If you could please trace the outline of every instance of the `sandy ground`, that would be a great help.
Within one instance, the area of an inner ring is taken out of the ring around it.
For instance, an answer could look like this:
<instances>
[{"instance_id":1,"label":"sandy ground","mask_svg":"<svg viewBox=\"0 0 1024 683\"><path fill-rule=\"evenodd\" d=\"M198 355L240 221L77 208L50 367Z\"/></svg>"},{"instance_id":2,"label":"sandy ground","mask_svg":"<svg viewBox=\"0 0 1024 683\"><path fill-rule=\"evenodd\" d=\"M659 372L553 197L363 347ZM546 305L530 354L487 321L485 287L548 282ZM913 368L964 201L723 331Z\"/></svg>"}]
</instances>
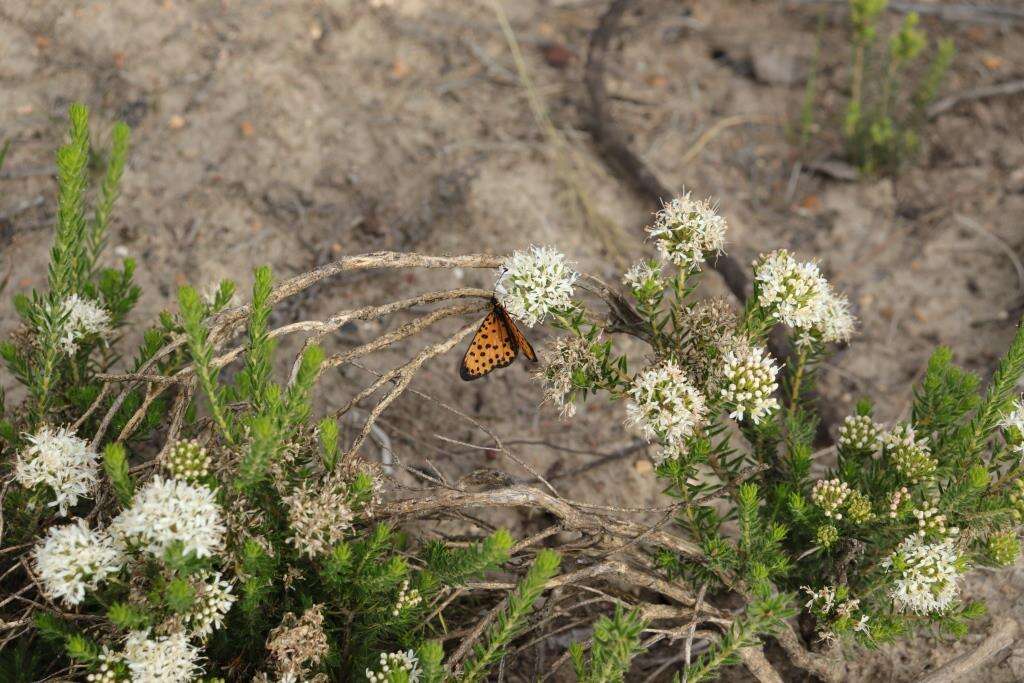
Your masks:
<instances>
[{"instance_id":1,"label":"sandy ground","mask_svg":"<svg viewBox=\"0 0 1024 683\"><path fill-rule=\"evenodd\" d=\"M589 0L518 0L504 3L538 90L576 158L575 181L598 217L620 227L630 246L618 250L570 212L558 155L534 120L491 6L477 0L345 0L297 2L132 0L0 2L0 135L14 144L0 182L0 269L11 274L6 295L42 286L55 204L51 159L62 138L66 105L77 99L91 106L100 147L118 118L134 128L131 160L108 254L136 258L144 291L136 322L172 304L176 286L234 278L245 292L253 266L269 262L283 278L342 255L384 249L431 253L504 252L534 243L556 244L589 272L615 278L614 265L644 253L638 237L647 209L597 158L584 127L582 71L587 39L606 3ZM627 20L609 76L616 119L667 184L717 198L731 226L729 251L743 261L782 245L818 259L833 282L849 295L863 324L857 340L827 364L823 393L845 408L866 393L876 398L881 419L895 419L908 408L912 387L935 344L951 345L960 363L986 374L1007 343L1024 304L1019 256L1024 252L1024 100L1020 97L962 103L927 129L924 162L895 181L843 182L803 172L790 140L815 44L817 9L764 0L684 2L650 1ZM616 427L622 415L596 400L567 426L548 408L538 408L539 388L517 367L468 386L457 380L455 350L426 370L416 386L494 426L523 459L551 475L584 464L631 439ZM485 466L525 474L516 465L436 438L481 439L431 401L413 397L400 401L382 423L396 441L396 455L456 477ZM1024 71L1024 27L924 18L926 29L955 39L960 50L947 92L1012 78ZM341 278L279 310L277 323L328 315L353 303L459 284L490 287L490 275L419 273ZM609 464L559 484L568 496L606 504L645 505L664 502L642 455ZM964 649L979 634L951 647L929 640L858 656L855 680L902 681ZM836 115L847 49L837 15L829 13L822 36L823 123ZM993 611L1023 619L1024 568L976 576L967 582L967 595L993 598ZM971 681L1007 681L1024 679L1024 650L1000 657ZM322 389L325 405L340 404L368 376L353 368ZM395 321L347 326L330 345L341 348L370 338ZM410 357L426 338L374 360L374 368ZM812 159L835 151L828 124L813 145ZM14 311L0 305L0 333L11 331Z\"/></svg>"}]
</instances>

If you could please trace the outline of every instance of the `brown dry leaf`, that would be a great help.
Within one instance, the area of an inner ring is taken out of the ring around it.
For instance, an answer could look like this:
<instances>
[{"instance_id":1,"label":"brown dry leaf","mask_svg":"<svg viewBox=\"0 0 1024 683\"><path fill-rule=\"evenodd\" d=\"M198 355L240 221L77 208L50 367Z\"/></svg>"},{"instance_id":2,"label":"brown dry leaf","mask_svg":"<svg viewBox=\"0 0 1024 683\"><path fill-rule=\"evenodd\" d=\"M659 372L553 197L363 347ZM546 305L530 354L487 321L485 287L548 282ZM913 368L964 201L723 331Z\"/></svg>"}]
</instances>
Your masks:
<instances>
[{"instance_id":1,"label":"brown dry leaf","mask_svg":"<svg viewBox=\"0 0 1024 683\"><path fill-rule=\"evenodd\" d=\"M653 471L653 465L648 459L643 458L635 461L634 464L634 468L636 472L642 475L650 475Z\"/></svg>"},{"instance_id":2,"label":"brown dry leaf","mask_svg":"<svg viewBox=\"0 0 1024 683\"><path fill-rule=\"evenodd\" d=\"M409 72L409 68L405 61L399 57L396 57L392 65L391 72L392 77L399 80L404 78Z\"/></svg>"},{"instance_id":3,"label":"brown dry leaf","mask_svg":"<svg viewBox=\"0 0 1024 683\"><path fill-rule=\"evenodd\" d=\"M123 70L125 66L126 60L126 55L122 52L118 51L113 54L113 61L116 69Z\"/></svg>"},{"instance_id":4,"label":"brown dry leaf","mask_svg":"<svg viewBox=\"0 0 1024 683\"><path fill-rule=\"evenodd\" d=\"M556 43L543 43L540 48L543 58L548 65L554 68L563 69L569 65L574 58L574 53L562 44Z\"/></svg>"},{"instance_id":5,"label":"brown dry leaf","mask_svg":"<svg viewBox=\"0 0 1024 683\"><path fill-rule=\"evenodd\" d=\"M983 65L988 69L992 71L1002 70L1006 63L1004 59L995 55L989 55L981 58L981 60Z\"/></svg>"},{"instance_id":6,"label":"brown dry leaf","mask_svg":"<svg viewBox=\"0 0 1024 683\"><path fill-rule=\"evenodd\" d=\"M653 74L655 75L650 75L645 79L647 84L652 87L659 88L665 88L668 84L668 80L665 76L661 75Z\"/></svg>"},{"instance_id":7,"label":"brown dry leaf","mask_svg":"<svg viewBox=\"0 0 1024 683\"><path fill-rule=\"evenodd\" d=\"M979 26L970 26L963 31L967 38L974 42L981 42L988 39L990 32L987 27Z\"/></svg>"},{"instance_id":8,"label":"brown dry leaf","mask_svg":"<svg viewBox=\"0 0 1024 683\"><path fill-rule=\"evenodd\" d=\"M51 43L51 39L49 37L42 35L37 35L35 38L35 42L37 49L44 50L49 47Z\"/></svg>"},{"instance_id":9,"label":"brown dry leaf","mask_svg":"<svg viewBox=\"0 0 1024 683\"><path fill-rule=\"evenodd\" d=\"M821 204L820 199L817 195L811 194L803 198L800 203L800 207L806 209L814 211L819 209Z\"/></svg>"},{"instance_id":10,"label":"brown dry leaf","mask_svg":"<svg viewBox=\"0 0 1024 683\"><path fill-rule=\"evenodd\" d=\"M240 125L240 130L243 136L247 137L251 137L255 132L255 128L251 121L247 120L243 120Z\"/></svg>"}]
</instances>

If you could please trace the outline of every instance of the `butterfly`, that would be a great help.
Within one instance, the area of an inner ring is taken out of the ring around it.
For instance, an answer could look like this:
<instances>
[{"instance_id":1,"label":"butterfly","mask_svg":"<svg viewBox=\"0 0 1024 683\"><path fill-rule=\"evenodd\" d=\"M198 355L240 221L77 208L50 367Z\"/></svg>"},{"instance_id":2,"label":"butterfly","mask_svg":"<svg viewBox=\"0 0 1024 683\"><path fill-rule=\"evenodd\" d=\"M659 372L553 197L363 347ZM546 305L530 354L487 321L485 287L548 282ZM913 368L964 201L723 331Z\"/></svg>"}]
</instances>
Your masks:
<instances>
[{"instance_id":1,"label":"butterfly","mask_svg":"<svg viewBox=\"0 0 1024 683\"><path fill-rule=\"evenodd\" d=\"M492 299L492 308L473 337L459 367L459 372L462 379L468 381L475 380L488 374L495 369L507 367L513 363L520 350L529 361L537 362L537 356L532 346L518 328L508 313L496 299Z\"/></svg>"}]
</instances>

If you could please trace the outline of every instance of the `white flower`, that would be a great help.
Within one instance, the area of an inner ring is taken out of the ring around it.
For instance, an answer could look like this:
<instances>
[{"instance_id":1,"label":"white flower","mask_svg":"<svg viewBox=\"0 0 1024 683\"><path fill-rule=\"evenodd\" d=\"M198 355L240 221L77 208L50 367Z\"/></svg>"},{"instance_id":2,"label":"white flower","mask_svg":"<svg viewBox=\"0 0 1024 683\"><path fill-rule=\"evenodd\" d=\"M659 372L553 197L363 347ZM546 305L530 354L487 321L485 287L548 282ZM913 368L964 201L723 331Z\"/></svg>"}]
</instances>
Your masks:
<instances>
[{"instance_id":1,"label":"white flower","mask_svg":"<svg viewBox=\"0 0 1024 683\"><path fill-rule=\"evenodd\" d=\"M214 493L208 487L156 476L136 493L130 507L111 522L111 531L131 544L137 544L155 556L161 556L172 544L180 543L185 554L192 553L199 558L212 556L222 547L225 525L222 519L222 512L215 500Z\"/></svg>"},{"instance_id":2,"label":"white flower","mask_svg":"<svg viewBox=\"0 0 1024 683\"><path fill-rule=\"evenodd\" d=\"M762 256L754 262L754 276L757 287L758 302L760 306L771 311L780 321L793 328L810 329L822 320L829 292L828 284L814 262L798 262L787 250L778 250Z\"/></svg>"},{"instance_id":3,"label":"white flower","mask_svg":"<svg viewBox=\"0 0 1024 683\"><path fill-rule=\"evenodd\" d=\"M405 610L419 605L422 601L422 597L417 589L409 587L409 582L406 578L402 583L399 594L392 612L392 617L397 617Z\"/></svg>"},{"instance_id":4,"label":"white flower","mask_svg":"<svg viewBox=\"0 0 1024 683\"><path fill-rule=\"evenodd\" d=\"M816 591L807 586L801 586L801 588L810 598L805 604L805 608L815 608L823 614L830 613L835 603L836 592L834 587L827 585Z\"/></svg>"},{"instance_id":5,"label":"white flower","mask_svg":"<svg viewBox=\"0 0 1024 683\"><path fill-rule=\"evenodd\" d=\"M113 652L104 644L99 655L99 667L94 671L86 675L85 680L89 683L119 683L124 680L123 676L116 666L121 660L120 656Z\"/></svg>"},{"instance_id":6,"label":"white flower","mask_svg":"<svg viewBox=\"0 0 1024 683\"><path fill-rule=\"evenodd\" d=\"M211 459L205 447L194 440L178 440L171 448L166 456L165 467L170 476L176 479L194 482L208 476L211 468Z\"/></svg>"},{"instance_id":7,"label":"white flower","mask_svg":"<svg viewBox=\"0 0 1024 683\"><path fill-rule=\"evenodd\" d=\"M126 640L121 658L128 668L135 683L187 683L193 680L198 673L198 649L190 643L186 634L180 631L167 636L151 637L146 631L136 631L129 634Z\"/></svg>"},{"instance_id":8,"label":"white flower","mask_svg":"<svg viewBox=\"0 0 1024 683\"><path fill-rule=\"evenodd\" d=\"M283 680L290 675L296 680L304 679L307 669L317 666L327 655L330 649L327 635L323 627L323 604L314 604L299 617L290 612L285 614L280 624L269 633L266 645L276 663L276 668Z\"/></svg>"},{"instance_id":9,"label":"white flower","mask_svg":"<svg viewBox=\"0 0 1024 683\"><path fill-rule=\"evenodd\" d=\"M557 338L548 344L542 353L543 369L534 376L544 384L544 403L550 402L559 408L563 418L571 418L576 412L575 399L579 390L600 377L601 363L594 350L600 342L599 336L591 340L583 336L571 335ZM580 387L578 382L583 382L584 386Z\"/></svg>"},{"instance_id":10,"label":"white flower","mask_svg":"<svg viewBox=\"0 0 1024 683\"><path fill-rule=\"evenodd\" d=\"M663 207L656 215L654 224L647 229L648 234L654 239L663 258L685 271L695 271L706 258L722 251L725 243L726 221L717 212L714 206L707 200L694 200L688 192L685 196L674 199Z\"/></svg>"},{"instance_id":11,"label":"white flower","mask_svg":"<svg viewBox=\"0 0 1024 683\"><path fill-rule=\"evenodd\" d=\"M343 539L352 522L354 515L348 503L348 489L343 481L332 478L317 486L312 486L305 482L296 487L290 495L282 499L288 507L289 524L294 534L288 540L296 549L311 558L329 551Z\"/></svg>"},{"instance_id":12,"label":"white flower","mask_svg":"<svg viewBox=\"0 0 1024 683\"><path fill-rule=\"evenodd\" d=\"M120 571L125 558L106 531L89 529L84 519L78 518L74 523L50 528L44 538L37 543L33 551L34 568L47 595L52 599L61 599L68 605L78 605L83 599L87 589L95 589L104 579Z\"/></svg>"},{"instance_id":13,"label":"white flower","mask_svg":"<svg viewBox=\"0 0 1024 683\"><path fill-rule=\"evenodd\" d=\"M632 266L623 276L622 283L635 293L650 290L661 290L665 286L660 265L655 261L640 261Z\"/></svg>"},{"instance_id":14,"label":"white flower","mask_svg":"<svg viewBox=\"0 0 1024 683\"><path fill-rule=\"evenodd\" d=\"M778 367L763 347L744 347L726 352L723 362L721 397L732 410L730 417L742 421L746 414L755 425L780 406L773 394L778 388L776 381Z\"/></svg>"},{"instance_id":15,"label":"white flower","mask_svg":"<svg viewBox=\"0 0 1024 683\"><path fill-rule=\"evenodd\" d=\"M921 614L940 612L947 608L959 593L956 581L960 573L958 552L950 540L931 544L925 543L922 535L914 534L903 541L892 554L882 562L882 566L888 569L895 577L890 595L900 609Z\"/></svg>"},{"instance_id":16,"label":"white flower","mask_svg":"<svg viewBox=\"0 0 1024 683\"><path fill-rule=\"evenodd\" d=\"M779 250L760 256L753 264L758 303L777 319L796 330L797 345L807 345L817 338L825 342L846 342L854 333L855 321L849 309L849 303L845 296L835 293L814 262L799 262L786 250Z\"/></svg>"},{"instance_id":17,"label":"white flower","mask_svg":"<svg viewBox=\"0 0 1024 683\"><path fill-rule=\"evenodd\" d=\"M946 527L946 515L940 514L937 507L926 503L923 507L915 508L912 512L913 517L918 521L919 534L926 536L937 537L941 537L954 536L959 534L959 527Z\"/></svg>"},{"instance_id":18,"label":"white flower","mask_svg":"<svg viewBox=\"0 0 1024 683\"><path fill-rule=\"evenodd\" d=\"M379 671L374 671L366 668L366 676L370 683L383 683L389 680L389 675L393 672L406 671L409 683L417 683L422 675L415 652L411 649L405 652L380 653Z\"/></svg>"},{"instance_id":19,"label":"white flower","mask_svg":"<svg viewBox=\"0 0 1024 683\"><path fill-rule=\"evenodd\" d=\"M1024 396L1015 402L1011 410L1002 420L1000 426L1004 430L1007 443L1011 450L1024 456Z\"/></svg>"},{"instance_id":20,"label":"white flower","mask_svg":"<svg viewBox=\"0 0 1024 683\"><path fill-rule=\"evenodd\" d=\"M848 299L844 295L838 294L830 289L823 303L822 317L817 325L817 330L820 334L823 341L830 343L839 343L848 341L853 335L856 327L856 320L851 313Z\"/></svg>"},{"instance_id":21,"label":"white flower","mask_svg":"<svg viewBox=\"0 0 1024 683\"><path fill-rule=\"evenodd\" d=\"M1024 434L1024 397L1017 399L1014 403L1011 410L1004 417L1000 425L1004 429L1015 429Z\"/></svg>"},{"instance_id":22,"label":"white flower","mask_svg":"<svg viewBox=\"0 0 1024 683\"><path fill-rule=\"evenodd\" d=\"M881 446L882 427L874 422L870 416L864 415L846 416L843 424L839 428L837 444L840 449L847 449L868 452L875 452Z\"/></svg>"},{"instance_id":23,"label":"white flower","mask_svg":"<svg viewBox=\"0 0 1024 683\"><path fill-rule=\"evenodd\" d=\"M62 332L61 345L67 355L74 355L78 348L78 342L85 337L94 336L104 337L110 333L110 313L92 301L82 298L77 294L73 294L63 302L63 312L66 316Z\"/></svg>"},{"instance_id":24,"label":"white flower","mask_svg":"<svg viewBox=\"0 0 1024 683\"><path fill-rule=\"evenodd\" d=\"M851 491L849 485L836 478L829 480L818 480L812 489L811 496L813 502L824 512L827 517L838 519L842 519L842 514L839 510L850 495Z\"/></svg>"},{"instance_id":25,"label":"white flower","mask_svg":"<svg viewBox=\"0 0 1024 683\"><path fill-rule=\"evenodd\" d=\"M88 496L98 483L99 457L86 442L73 434L69 429L43 426L37 434L27 436L30 446L17 455L14 474L15 478L23 487L30 488L42 484L50 488L55 495L55 500L48 505L57 507L61 515L66 515L69 508L77 504L79 498Z\"/></svg>"},{"instance_id":26,"label":"white flower","mask_svg":"<svg viewBox=\"0 0 1024 683\"><path fill-rule=\"evenodd\" d=\"M554 310L570 307L574 284L579 275L566 263L564 255L551 247L534 247L527 251L517 251L503 262L503 270L495 285L495 293L500 303L512 316L531 327L545 319Z\"/></svg>"},{"instance_id":27,"label":"white flower","mask_svg":"<svg viewBox=\"0 0 1024 683\"><path fill-rule=\"evenodd\" d=\"M223 626L225 617L230 610L237 598L232 593L232 585L230 581L223 579L222 573L204 572L199 576L199 584L196 594L196 600L191 612L186 615L185 621L192 635L201 638L205 638L215 630Z\"/></svg>"},{"instance_id":28,"label":"white flower","mask_svg":"<svg viewBox=\"0 0 1024 683\"><path fill-rule=\"evenodd\" d=\"M931 455L926 437L917 439L916 433L912 426L906 423L898 423L884 438L885 452L898 472L907 480L911 482L917 482L930 477L936 470L938 463Z\"/></svg>"},{"instance_id":29,"label":"white flower","mask_svg":"<svg viewBox=\"0 0 1024 683\"><path fill-rule=\"evenodd\" d=\"M664 440L670 445L678 446L700 426L706 416L706 403L701 393L691 385L684 371L672 362L667 362L660 366L647 369L636 376L628 393L631 400L627 404L627 423L636 426L647 441Z\"/></svg>"}]
</instances>

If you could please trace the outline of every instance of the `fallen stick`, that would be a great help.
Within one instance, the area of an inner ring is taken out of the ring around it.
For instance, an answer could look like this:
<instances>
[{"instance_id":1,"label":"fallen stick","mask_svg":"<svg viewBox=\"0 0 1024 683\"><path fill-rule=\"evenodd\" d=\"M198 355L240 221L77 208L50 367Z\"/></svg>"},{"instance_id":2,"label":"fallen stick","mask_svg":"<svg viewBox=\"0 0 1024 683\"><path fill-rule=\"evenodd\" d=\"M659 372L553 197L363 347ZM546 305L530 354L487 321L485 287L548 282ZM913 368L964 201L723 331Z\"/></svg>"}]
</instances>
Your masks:
<instances>
[{"instance_id":1,"label":"fallen stick","mask_svg":"<svg viewBox=\"0 0 1024 683\"><path fill-rule=\"evenodd\" d=\"M965 675L979 667L999 652L1013 644L1019 633L1019 626L1016 620L1009 618L1005 618L996 622L992 631L975 649L948 662L938 669L920 679L918 683L952 683L959 680Z\"/></svg>"},{"instance_id":2,"label":"fallen stick","mask_svg":"<svg viewBox=\"0 0 1024 683\"><path fill-rule=\"evenodd\" d=\"M927 115L929 119L935 118L963 102L1024 93L1024 79L1019 79L971 89L940 99L927 108Z\"/></svg>"}]
</instances>

